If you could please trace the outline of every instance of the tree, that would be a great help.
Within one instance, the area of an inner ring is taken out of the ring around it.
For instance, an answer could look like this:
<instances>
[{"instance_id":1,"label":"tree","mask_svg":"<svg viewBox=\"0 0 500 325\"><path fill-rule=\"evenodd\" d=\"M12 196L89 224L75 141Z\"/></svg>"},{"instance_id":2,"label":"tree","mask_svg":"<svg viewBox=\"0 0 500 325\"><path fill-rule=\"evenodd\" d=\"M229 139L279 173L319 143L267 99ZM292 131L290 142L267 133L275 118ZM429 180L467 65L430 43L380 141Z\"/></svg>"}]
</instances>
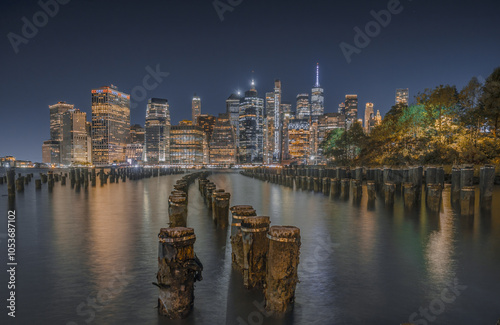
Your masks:
<instances>
[{"instance_id":1,"label":"tree","mask_svg":"<svg viewBox=\"0 0 500 325\"><path fill-rule=\"evenodd\" d=\"M482 108L483 116L487 119L487 123L494 135L495 141L499 140L498 139L498 130L500 126L500 66L490 75L486 81L483 89L483 93L480 100Z\"/></svg>"}]
</instances>

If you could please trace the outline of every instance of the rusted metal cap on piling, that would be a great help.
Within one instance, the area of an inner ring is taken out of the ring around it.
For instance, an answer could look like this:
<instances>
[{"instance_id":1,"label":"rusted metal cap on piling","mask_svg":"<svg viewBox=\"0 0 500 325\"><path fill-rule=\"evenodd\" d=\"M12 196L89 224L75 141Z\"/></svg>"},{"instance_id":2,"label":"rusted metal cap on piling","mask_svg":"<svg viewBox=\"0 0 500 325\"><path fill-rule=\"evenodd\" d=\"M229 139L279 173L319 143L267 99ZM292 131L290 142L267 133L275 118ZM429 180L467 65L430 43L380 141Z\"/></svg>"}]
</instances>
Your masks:
<instances>
[{"instance_id":1,"label":"rusted metal cap on piling","mask_svg":"<svg viewBox=\"0 0 500 325\"><path fill-rule=\"evenodd\" d=\"M294 226L272 226L269 231L267 235L267 237L271 240L281 242L296 242L300 241L300 229Z\"/></svg>"},{"instance_id":2,"label":"rusted metal cap on piling","mask_svg":"<svg viewBox=\"0 0 500 325\"><path fill-rule=\"evenodd\" d=\"M252 217L247 217L242 220L241 223L241 231L244 232L263 232L268 231L270 223L270 217L266 216L250 216Z\"/></svg>"}]
</instances>

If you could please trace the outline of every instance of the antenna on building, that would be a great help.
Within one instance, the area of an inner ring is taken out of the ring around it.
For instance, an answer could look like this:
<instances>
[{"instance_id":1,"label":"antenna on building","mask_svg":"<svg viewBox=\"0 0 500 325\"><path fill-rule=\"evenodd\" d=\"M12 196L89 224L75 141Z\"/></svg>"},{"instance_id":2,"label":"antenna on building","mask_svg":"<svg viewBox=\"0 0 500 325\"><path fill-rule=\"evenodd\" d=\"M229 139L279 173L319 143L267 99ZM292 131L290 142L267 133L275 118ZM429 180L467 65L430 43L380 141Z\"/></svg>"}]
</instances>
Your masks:
<instances>
[{"instance_id":1,"label":"antenna on building","mask_svg":"<svg viewBox=\"0 0 500 325\"><path fill-rule=\"evenodd\" d=\"M317 63L316 72L316 82L315 87L318 88L320 87L319 80L319 63Z\"/></svg>"},{"instance_id":2,"label":"antenna on building","mask_svg":"<svg viewBox=\"0 0 500 325\"><path fill-rule=\"evenodd\" d=\"M254 74L254 70L252 70L252 74L251 85L252 88L250 89L255 90L255 85Z\"/></svg>"}]
</instances>

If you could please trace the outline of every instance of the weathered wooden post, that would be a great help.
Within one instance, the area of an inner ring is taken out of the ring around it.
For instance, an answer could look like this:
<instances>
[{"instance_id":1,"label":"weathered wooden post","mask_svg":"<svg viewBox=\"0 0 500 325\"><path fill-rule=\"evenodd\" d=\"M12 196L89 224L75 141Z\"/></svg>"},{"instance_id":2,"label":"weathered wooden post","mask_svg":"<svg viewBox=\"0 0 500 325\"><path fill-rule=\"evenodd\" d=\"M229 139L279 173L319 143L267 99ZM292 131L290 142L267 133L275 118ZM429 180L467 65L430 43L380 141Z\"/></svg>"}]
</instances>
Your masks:
<instances>
[{"instance_id":1,"label":"weathered wooden post","mask_svg":"<svg viewBox=\"0 0 500 325\"><path fill-rule=\"evenodd\" d=\"M367 185L368 201L370 202L374 202L376 198L376 185L375 181L371 180L369 181L367 181Z\"/></svg>"},{"instance_id":2,"label":"weathered wooden post","mask_svg":"<svg viewBox=\"0 0 500 325\"><path fill-rule=\"evenodd\" d=\"M480 169L480 202L482 207L486 209L491 208L492 199L494 183L495 173L495 166L485 166Z\"/></svg>"},{"instance_id":3,"label":"weathered wooden post","mask_svg":"<svg viewBox=\"0 0 500 325\"><path fill-rule=\"evenodd\" d=\"M435 212L439 212L442 194L442 188L440 184L428 184L427 187L426 203L428 208L432 211Z\"/></svg>"},{"instance_id":4,"label":"weathered wooden post","mask_svg":"<svg viewBox=\"0 0 500 325\"><path fill-rule=\"evenodd\" d=\"M330 184L330 179L328 177L324 177L323 179L322 177L322 190L323 194L327 195L329 194Z\"/></svg>"},{"instance_id":5,"label":"weathered wooden post","mask_svg":"<svg viewBox=\"0 0 500 325\"><path fill-rule=\"evenodd\" d=\"M436 183L437 175L437 168L435 167L427 167L426 170L426 178L425 176L426 181L426 185L430 184L434 184Z\"/></svg>"},{"instance_id":6,"label":"weathered wooden post","mask_svg":"<svg viewBox=\"0 0 500 325\"><path fill-rule=\"evenodd\" d=\"M243 246L241 228L241 224L244 219L251 216L256 216L256 212L252 206L246 205L239 205L231 207L232 218L231 231L232 260L233 265L236 269L241 270L243 269Z\"/></svg>"},{"instance_id":7,"label":"weathered wooden post","mask_svg":"<svg viewBox=\"0 0 500 325\"><path fill-rule=\"evenodd\" d=\"M36 179L35 182L35 188L36 190L40 190L42 185L41 179Z\"/></svg>"},{"instance_id":8,"label":"weathered wooden post","mask_svg":"<svg viewBox=\"0 0 500 325\"><path fill-rule=\"evenodd\" d=\"M452 168L451 181L451 199L452 203L458 202L460 199L460 190L461 186L460 182L461 178L461 173L460 169L456 168Z\"/></svg>"},{"instance_id":9,"label":"weathered wooden post","mask_svg":"<svg viewBox=\"0 0 500 325\"><path fill-rule=\"evenodd\" d=\"M221 194L219 193L223 193L226 191L223 189L214 189L212 192L211 198L211 202L212 218L215 223L217 223L218 216L217 215L218 212L216 208L216 204L215 199L216 195Z\"/></svg>"},{"instance_id":10,"label":"weathered wooden post","mask_svg":"<svg viewBox=\"0 0 500 325\"><path fill-rule=\"evenodd\" d=\"M241 228L243 248L243 270L244 286L247 288L260 287L265 283L267 254L269 249L269 244L267 236L267 232L269 231L270 219L269 217L248 217L242 220Z\"/></svg>"},{"instance_id":11,"label":"weathered wooden post","mask_svg":"<svg viewBox=\"0 0 500 325\"><path fill-rule=\"evenodd\" d=\"M356 202L361 200L362 194L362 185L361 180L357 179L353 179L352 181L351 179L351 185L353 193L353 201L355 201Z\"/></svg>"},{"instance_id":12,"label":"weathered wooden post","mask_svg":"<svg viewBox=\"0 0 500 325\"><path fill-rule=\"evenodd\" d=\"M267 236L269 240L269 248L267 261L266 284L264 291L267 310L276 315L281 315L287 312L290 308L294 300L295 290L298 279L297 270L299 262L300 247L301 243L300 238L300 229L295 227L287 226L272 226Z\"/></svg>"},{"instance_id":13,"label":"weathered wooden post","mask_svg":"<svg viewBox=\"0 0 500 325\"><path fill-rule=\"evenodd\" d=\"M394 194L396 190L396 184L392 182L386 182L384 185L384 196L385 204L388 205L388 206L393 204L394 202Z\"/></svg>"},{"instance_id":14,"label":"weathered wooden post","mask_svg":"<svg viewBox=\"0 0 500 325\"><path fill-rule=\"evenodd\" d=\"M460 207L460 212L462 216L472 216L474 215L475 205L475 187L473 186L465 186L461 188Z\"/></svg>"},{"instance_id":15,"label":"weathered wooden post","mask_svg":"<svg viewBox=\"0 0 500 325\"><path fill-rule=\"evenodd\" d=\"M15 197L16 185L16 177L15 166L11 166L6 168L7 183L8 193L8 197L12 197L11 198Z\"/></svg>"},{"instance_id":16,"label":"weathered wooden post","mask_svg":"<svg viewBox=\"0 0 500 325\"><path fill-rule=\"evenodd\" d=\"M417 187L412 183L407 182L403 184L403 188L404 204L407 209L412 209L416 205L417 199L416 200Z\"/></svg>"},{"instance_id":17,"label":"weathered wooden post","mask_svg":"<svg viewBox=\"0 0 500 325\"><path fill-rule=\"evenodd\" d=\"M187 204L185 196L175 195L170 195L169 198L169 223L171 228L178 227L185 227L187 223Z\"/></svg>"},{"instance_id":18,"label":"weathered wooden post","mask_svg":"<svg viewBox=\"0 0 500 325\"><path fill-rule=\"evenodd\" d=\"M194 302L194 282L203 280L201 274L203 267L201 263L195 255L193 246L196 240L193 228L178 227L180 228L161 228L159 235L159 248L157 282L159 288L158 309L159 313L172 319L181 319L187 317L193 308Z\"/></svg>"},{"instance_id":19,"label":"weathered wooden post","mask_svg":"<svg viewBox=\"0 0 500 325\"><path fill-rule=\"evenodd\" d=\"M474 169L470 167L465 167L467 168L462 168L460 172L461 173L460 180L460 184L461 188L473 186L473 181Z\"/></svg>"},{"instance_id":20,"label":"weathered wooden post","mask_svg":"<svg viewBox=\"0 0 500 325\"><path fill-rule=\"evenodd\" d=\"M214 197L215 204L214 205L216 218L215 220L218 227L223 228L227 228L228 225L229 211L230 198L231 194L227 192L218 192Z\"/></svg>"},{"instance_id":21,"label":"weathered wooden post","mask_svg":"<svg viewBox=\"0 0 500 325\"><path fill-rule=\"evenodd\" d=\"M340 183L338 179L336 178L332 178L334 179L330 179L330 196L332 197L336 197L339 195L340 189Z\"/></svg>"},{"instance_id":22,"label":"weathered wooden post","mask_svg":"<svg viewBox=\"0 0 500 325\"><path fill-rule=\"evenodd\" d=\"M341 180L341 198L344 199L348 199L349 197L349 185L350 179L346 178L345 178Z\"/></svg>"},{"instance_id":23,"label":"weathered wooden post","mask_svg":"<svg viewBox=\"0 0 500 325\"><path fill-rule=\"evenodd\" d=\"M312 180L313 186L313 190L314 192L318 192L320 191L319 178L317 177L313 177Z\"/></svg>"},{"instance_id":24,"label":"weathered wooden post","mask_svg":"<svg viewBox=\"0 0 500 325\"><path fill-rule=\"evenodd\" d=\"M18 177L15 182L16 184L17 193L18 192L24 192L24 179L21 175L21 177Z\"/></svg>"}]
</instances>

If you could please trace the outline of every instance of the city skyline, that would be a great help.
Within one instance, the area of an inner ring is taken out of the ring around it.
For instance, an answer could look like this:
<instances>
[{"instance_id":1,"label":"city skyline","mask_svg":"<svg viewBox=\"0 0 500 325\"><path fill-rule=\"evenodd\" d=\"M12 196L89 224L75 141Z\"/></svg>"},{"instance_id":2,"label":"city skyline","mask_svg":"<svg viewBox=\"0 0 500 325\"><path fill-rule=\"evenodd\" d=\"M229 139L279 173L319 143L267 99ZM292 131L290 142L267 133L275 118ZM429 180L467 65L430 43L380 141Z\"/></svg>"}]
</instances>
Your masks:
<instances>
[{"instance_id":1,"label":"city skyline","mask_svg":"<svg viewBox=\"0 0 500 325\"><path fill-rule=\"evenodd\" d=\"M243 2L225 13L222 22L212 3L167 3L156 1L141 3L109 1L96 7L77 2L60 5L58 13L15 51L8 37L2 41L3 76L0 87L3 91L2 118L8 126L0 130L0 137L11 140L0 146L0 155L13 155L21 159L41 161L41 141L49 139L47 107L63 100L90 116L89 90L105 85L116 84L118 88L131 95L131 124L144 124L144 112L149 98L168 98L174 122L190 118L192 96L196 91L203 103L203 113L215 115L225 111L225 100L233 93L246 91L253 70L257 89L260 95L272 90L274 79L280 79L283 85L282 101L295 103L297 94L310 92L315 83L315 64L320 63L320 85L324 89L325 113L335 112L346 94L357 94L360 107L371 101L383 116L394 103L395 88L410 88L412 97L427 88L443 84L454 84L461 89L473 75L483 80L498 64L497 54L500 44L490 41L500 33L500 27L492 18L500 5L494 1L474 2L459 2L443 1L435 4L401 1L402 11L392 17L390 24L382 29L359 54L353 54L348 64L339 44L354 44L355 27L363 28L375 18L371 13L387 9L387 1L359 1L351 3L326 3L316 0L300 6L286 2ZM31 21L34 14L42 10L36 1L22 3L8 0L1 3L2 33L22 35L23 17ZM259 49L244 47L248 39L260 43ZM22 125L26 131L21 138L11 136ZM103 35L112 38L113 42L94 42ZM274 28L280 37L268 37L268 31ZM296 21L315 21L315 24L297 24ZM474 11L482 11L481 17L469 15ZM453 35L461 35L459 43L453 41ZM332 20L332 12L343 13ZM143 81L148 76L149 85L145 88ZM263 55L262 48L274 50ZM481 60L471 60L480 53ZM422 18L430 23L421 25ZM198 51L190 51L195 45Z\"/></svg>"}]
</instances>

